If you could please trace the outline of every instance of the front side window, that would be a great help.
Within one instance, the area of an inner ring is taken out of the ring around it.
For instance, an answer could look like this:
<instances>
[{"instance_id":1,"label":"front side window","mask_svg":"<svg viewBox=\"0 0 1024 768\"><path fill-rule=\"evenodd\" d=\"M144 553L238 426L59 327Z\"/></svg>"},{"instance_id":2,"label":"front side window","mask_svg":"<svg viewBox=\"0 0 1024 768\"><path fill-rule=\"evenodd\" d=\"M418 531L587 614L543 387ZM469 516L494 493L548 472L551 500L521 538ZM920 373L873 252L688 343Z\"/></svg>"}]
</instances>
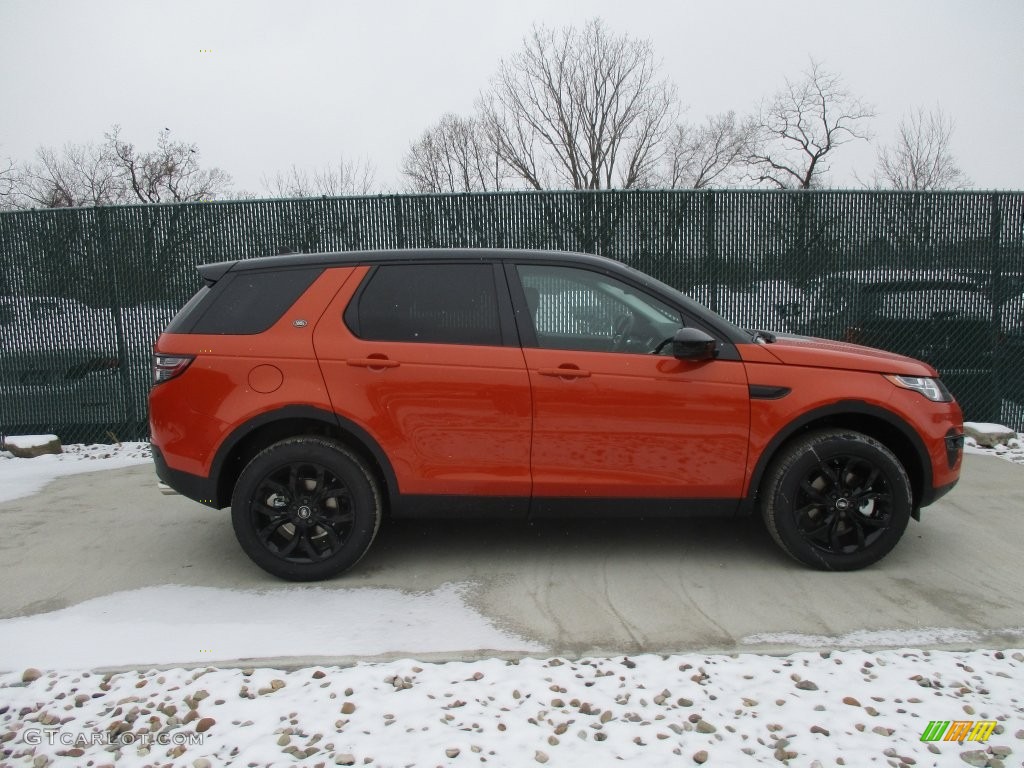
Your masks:
<instances>
[{"instance_id":1,"label":"front side window","mask_svg":"<svg viewBox=\"0 0 1024 768\"><path fill-rule=\"evenodd\" d=\"M648 294L605 274L576 268L539 265L518 265L517 269L538 344L540 348L648 354L654 352L683 325L680 312Z\"/></svg>"},{"instance_id":2,"label":"front side window","mask_svg":"<svg viewBox=\"0 0 1024 768\"><path fill-rule=\"evenodd\" d=\"M502 342L493 268L490 264L407 264L383 265L376 269L359 298L355 314L346 314L346 320L355 334L364 340L500 346Z\"/></svg>"}]
</instances>

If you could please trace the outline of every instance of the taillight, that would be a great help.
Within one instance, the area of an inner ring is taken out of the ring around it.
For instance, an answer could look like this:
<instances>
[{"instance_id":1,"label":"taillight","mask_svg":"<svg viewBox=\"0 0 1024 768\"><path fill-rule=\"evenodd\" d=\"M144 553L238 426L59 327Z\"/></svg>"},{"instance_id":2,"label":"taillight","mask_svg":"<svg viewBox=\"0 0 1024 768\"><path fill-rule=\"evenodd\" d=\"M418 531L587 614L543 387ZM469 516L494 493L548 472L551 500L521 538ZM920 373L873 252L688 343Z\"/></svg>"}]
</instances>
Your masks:
<instances>
[{"instance_id":1,"label":"taillight","mask_svg":"<svg viewBox=\"0 0 1024 768\"><path fill-rule=\"evenodd\" d=\"M153 359L153 384L159 384L170 380L181 374L193 360L194 356L172 356L168 355L154 354Z\"/></svg>"}]
</instances>

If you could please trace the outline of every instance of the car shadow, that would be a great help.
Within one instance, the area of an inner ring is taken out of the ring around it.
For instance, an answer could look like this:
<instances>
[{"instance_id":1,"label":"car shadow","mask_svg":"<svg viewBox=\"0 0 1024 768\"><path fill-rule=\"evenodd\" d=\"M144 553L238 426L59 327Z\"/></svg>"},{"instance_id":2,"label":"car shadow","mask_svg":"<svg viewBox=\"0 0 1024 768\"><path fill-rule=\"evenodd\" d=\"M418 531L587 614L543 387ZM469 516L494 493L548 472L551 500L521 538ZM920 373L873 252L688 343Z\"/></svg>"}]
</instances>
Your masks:
<instances>
[{"instance_id":1,"label":"car shadow","mask_svg":"<svg viewBox=\"0 0 1024 768\"><path fill-rule=\"evenodd\" d=\"M727 519L624 519L517 521L454 520L389 520L383 525L371 550L355 570L365 572L395 569L415 569L418 563L428 564L433 570L449 567L454 573L479 570L489 564L506 569L516 562L527 563L594 560L605 565L618 559L625 565L641 556L646 562L687 560L713 564L753 562L798 566L778 550L758 517L742 517Z\"/></svg>"}]
</instances>

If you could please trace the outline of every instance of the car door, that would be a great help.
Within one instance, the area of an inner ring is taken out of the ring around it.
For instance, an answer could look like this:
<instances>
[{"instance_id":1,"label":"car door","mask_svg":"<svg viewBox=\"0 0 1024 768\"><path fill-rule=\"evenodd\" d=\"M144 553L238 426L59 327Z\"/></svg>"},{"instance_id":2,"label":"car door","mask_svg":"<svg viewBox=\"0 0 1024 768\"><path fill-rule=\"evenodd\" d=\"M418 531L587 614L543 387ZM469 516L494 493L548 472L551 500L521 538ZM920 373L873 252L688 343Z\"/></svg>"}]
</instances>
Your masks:
<instances>
[{"instance_id":1,"label":"car door","mask_svg":"<svg viewBox=\"0 0 1024 768\"><path fill-rule=\"evenodd\" d=\"M718 500L737 499L742 493L748 448L749 396L744 366L738 357L697 362L676 359L669 354L671 337L682 326L692 323L678 308L615 275L588 268L537 263L518 263L507 268L533 396L534 431L531 458L534 498L649 499Z\"/></svg>"},{"instance_id":2,"label":"car door","mask_svg":"<svg viewBox=\"0 0 1024 768\"><path fill-rule=\"evenodd\" d=\"M340 294L316 326L315 347L334 409L371 435L390 459L402 496L516 497L525 501L531 493L529 464L531 419L529 382L522 353L516 339L508 293L498 267L488 262L426 263L409 261L370 268L353 296Z\"/></svg>"}]
</instances>

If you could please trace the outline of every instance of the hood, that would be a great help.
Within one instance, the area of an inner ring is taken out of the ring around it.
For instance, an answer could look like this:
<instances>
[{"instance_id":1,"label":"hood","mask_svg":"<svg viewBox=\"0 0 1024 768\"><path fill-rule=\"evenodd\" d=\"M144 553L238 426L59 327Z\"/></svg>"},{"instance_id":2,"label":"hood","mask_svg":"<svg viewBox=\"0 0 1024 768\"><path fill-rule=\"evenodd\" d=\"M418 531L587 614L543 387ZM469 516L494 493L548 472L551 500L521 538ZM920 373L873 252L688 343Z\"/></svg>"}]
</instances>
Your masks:
<instances>
[{"instance_id":1,"label":"hood","mask_svg":"<svg viewBox=\"0 0 1024 768\"><path fill-rule=\"evenodd\" d=\"M777 333L775 342L761 347L784 364L811 367L867 371L892 374L933 377L938 376L937 370L926 363L912 358L878 349L833 340Z\"/></svg>"}]
</instances>

